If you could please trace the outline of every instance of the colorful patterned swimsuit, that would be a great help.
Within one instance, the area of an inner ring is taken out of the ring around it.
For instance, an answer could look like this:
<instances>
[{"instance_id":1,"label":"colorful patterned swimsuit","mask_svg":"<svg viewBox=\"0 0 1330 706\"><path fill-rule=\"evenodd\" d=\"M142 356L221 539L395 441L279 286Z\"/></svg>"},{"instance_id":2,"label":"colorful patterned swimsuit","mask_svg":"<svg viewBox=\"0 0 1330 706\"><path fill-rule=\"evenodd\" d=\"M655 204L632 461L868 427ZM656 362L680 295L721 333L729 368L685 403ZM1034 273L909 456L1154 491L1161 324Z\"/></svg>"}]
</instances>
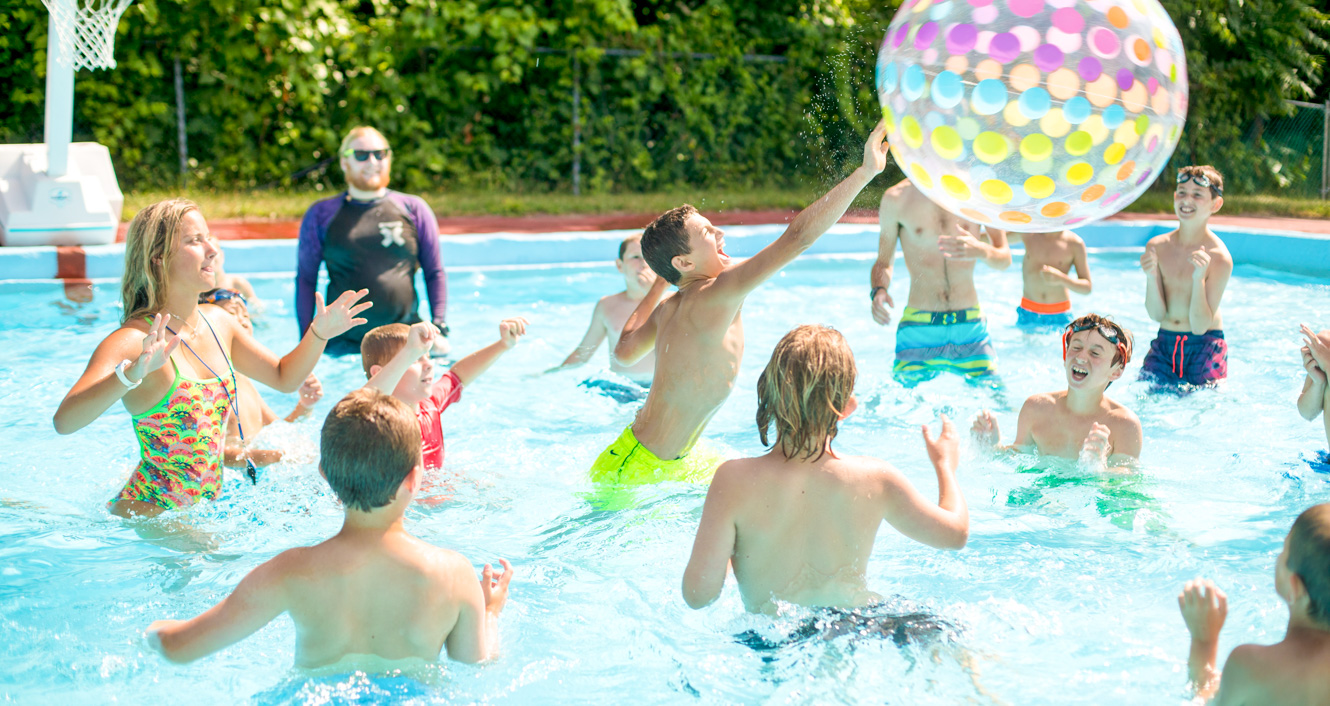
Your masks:
<instances>
[{"instance_id":1,"label":"colorful patterned swimsuit","mask_svg":"<svg viewBox=\"0 0 1330 706\"><path fill-rule=\"evenodd\" d=\"M223 476L222 461L230 396L236 395L232 380L220 378L197 380L185 377L172 359L175 377L171 390L159 403L145 413L131 417L141 450L141 459L124 488L109 505L124 499L155 504L167 510L185 508L202 499L214 499L220 492Z\"/></svg>"}]
</instances>

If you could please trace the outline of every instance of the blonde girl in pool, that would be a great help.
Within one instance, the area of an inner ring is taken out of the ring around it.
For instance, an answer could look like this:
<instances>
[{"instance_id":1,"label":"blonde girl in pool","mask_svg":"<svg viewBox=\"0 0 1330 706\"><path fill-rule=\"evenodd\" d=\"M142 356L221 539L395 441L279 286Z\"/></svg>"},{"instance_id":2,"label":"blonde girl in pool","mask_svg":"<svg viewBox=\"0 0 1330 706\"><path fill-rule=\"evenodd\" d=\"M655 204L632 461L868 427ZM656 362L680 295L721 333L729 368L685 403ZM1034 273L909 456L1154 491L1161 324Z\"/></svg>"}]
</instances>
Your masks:
<instances>
[{"instance_id":1,"label":"blonde girl in pool","mask_svg":"<svg viewBox=\"0 0 1330 706\"><path fill-rule=\"evenodd\" d=\"M124 322L95 349L86 369L63 400L53 419L57 433L70 434L92 422L119 400L131 414L142 456L124 488L109 505L113 514L151 516L218 496L222 483L222 459L228 414L236 413L235 371L280 391L293 392L312 371L328 340L366 321L356 316L372 305L358 302L367 291L345 292L328 307L316 300L317 316L298 345L281 359L255 340L235 319L212 305L198 305L199 294L213 288L218 249L196 204L177 198L152 204L135 216L128 229L122 287Z\"/></svg>"}]
</instances>

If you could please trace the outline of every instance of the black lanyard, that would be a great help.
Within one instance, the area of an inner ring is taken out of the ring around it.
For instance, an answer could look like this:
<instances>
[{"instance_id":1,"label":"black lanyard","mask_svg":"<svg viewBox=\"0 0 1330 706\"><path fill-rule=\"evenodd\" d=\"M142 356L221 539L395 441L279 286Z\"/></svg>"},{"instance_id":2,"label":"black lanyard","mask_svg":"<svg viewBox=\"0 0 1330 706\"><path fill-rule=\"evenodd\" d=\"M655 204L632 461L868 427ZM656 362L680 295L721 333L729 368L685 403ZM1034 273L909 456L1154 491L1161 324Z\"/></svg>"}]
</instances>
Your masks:
<instances>
[{"instance_id":1,"label":"black lanyard","mask_svg":"<svg viewBox=\"0 0 1330 706\"><path fill-rule=\"evenodd\" d=\"M238 398L239 394L238 383L233 366L228 355L207 318L199 311L200 316L209 329L219 349L227 363L233 382L234 396L225 387L223 382L223 390L233 414L235 414L242 447L245 448L243 427L238 409ZM258 470L245 449L246 472L252 483L257 484ZM182 337L181 342L188 351L216 378L221 380L221 376L216 373L192 348ZM168 324L167 329L173 334L179 336L175 331L171 329Z\"/></svg>"}]
</instances>

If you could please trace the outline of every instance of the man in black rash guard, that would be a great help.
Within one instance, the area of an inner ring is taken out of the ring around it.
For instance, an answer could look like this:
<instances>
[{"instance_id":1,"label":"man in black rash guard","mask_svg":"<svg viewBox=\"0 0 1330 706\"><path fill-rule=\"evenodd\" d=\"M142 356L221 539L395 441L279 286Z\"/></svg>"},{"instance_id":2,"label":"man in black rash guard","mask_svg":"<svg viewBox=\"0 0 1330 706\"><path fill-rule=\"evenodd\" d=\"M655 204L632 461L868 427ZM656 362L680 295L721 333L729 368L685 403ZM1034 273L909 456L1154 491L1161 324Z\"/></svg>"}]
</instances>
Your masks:
<instances>
[{"instance_id":1,"label":"man in black rash guard","mask_svg":"<svg viewBox=\"0 0 1330 706\"><path fill-rule=\"evenodd\" d=\"M445 335L435 338L434 355L445 355L449 350L446 320L446 278L439 250L438 226L434 213L421 198L390 190L391 150L385 137L373 127L354 127L343 140L338 155L347 183L346 191L312 205L303 218L299 234L296 285L296 312L301 335L315 316L314 297L320 266L326 264L329 278L328 293L365 289L374 306L360 315L369 321L328 342L327 353L359 353L360 340L367 331L391 323L411 324L421 321L414 279L418 266L423 272L433 322Z\"/></svg>"}]
</instances>

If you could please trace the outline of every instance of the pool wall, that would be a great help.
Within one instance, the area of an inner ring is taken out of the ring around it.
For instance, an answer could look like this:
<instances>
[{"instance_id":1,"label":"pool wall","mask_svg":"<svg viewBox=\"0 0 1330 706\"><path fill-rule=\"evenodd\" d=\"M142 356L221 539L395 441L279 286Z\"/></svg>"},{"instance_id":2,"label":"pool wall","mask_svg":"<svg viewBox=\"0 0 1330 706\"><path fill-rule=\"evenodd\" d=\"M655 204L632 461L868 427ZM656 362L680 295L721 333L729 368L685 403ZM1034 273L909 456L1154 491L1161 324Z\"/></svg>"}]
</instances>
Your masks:
<instances>
[{"instance_id":1,"label":"pool wall","mask_svg":"<svg viewBox=\"0 0 1330 706\"><path fill-rule=\"evenodd\" d=\"M634 230L614 230L532 235L503 233L467 236L446 236L441 239L443 260L449 268L500 267L604 262L613 259L619 241ZM1236 264L1248 264L1315 276L1330 277L1330 236L1287 231L1246 229L1218 226L1213 228L1230 249ZM28 247L0 248L0 281L47 281L60 278L117 279L123 272L123 243L80 248ZM227 271L237 274L294 272L296 264L296 240L226 240ZM1165 233L1175 227L1175 221L1110 221L1076 229L1093 250L1139 249L1153 236ZM863 254L876 252L879 230L873 225L837 224L808 251L814 254ZM735 226L727 229L726 249L732 256L749 257L784 231L785 225Z\"/></svg>"}]
</instances>

